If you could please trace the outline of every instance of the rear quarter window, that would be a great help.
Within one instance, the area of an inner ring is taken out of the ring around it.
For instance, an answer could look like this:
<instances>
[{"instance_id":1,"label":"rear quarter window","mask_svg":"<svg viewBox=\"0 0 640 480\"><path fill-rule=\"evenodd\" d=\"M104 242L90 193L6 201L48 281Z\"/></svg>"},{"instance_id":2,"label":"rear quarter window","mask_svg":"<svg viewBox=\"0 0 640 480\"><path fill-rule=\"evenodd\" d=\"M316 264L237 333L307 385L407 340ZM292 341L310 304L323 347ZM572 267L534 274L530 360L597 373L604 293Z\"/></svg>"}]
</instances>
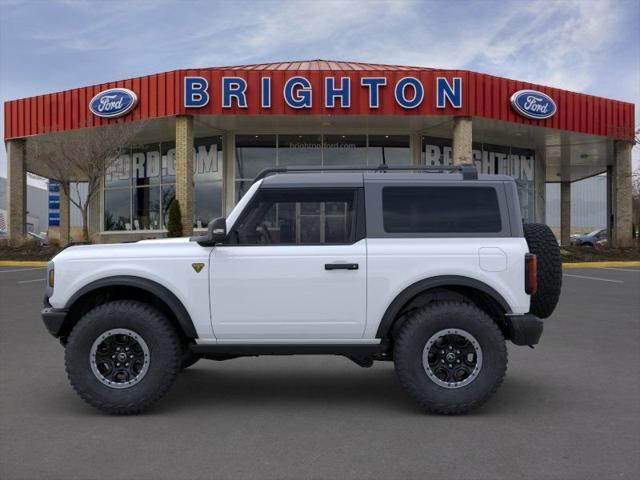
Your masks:
<instances>
[{"instance_id":1,"label":"rear quarter window","mask_svg":"<svg viewBox=\"0 0 640 480\"><path fill-rule=\"evenodd\" d=\"M496 189L492 187L470 187L432 186L416 187L400 186L398 187L384 187L382 191L383 217L384 230L388 233L412 233L427 234L450 233L478 234L485 233L496 233L502 230L501 214Z\"/></svg>"}]
</instances>

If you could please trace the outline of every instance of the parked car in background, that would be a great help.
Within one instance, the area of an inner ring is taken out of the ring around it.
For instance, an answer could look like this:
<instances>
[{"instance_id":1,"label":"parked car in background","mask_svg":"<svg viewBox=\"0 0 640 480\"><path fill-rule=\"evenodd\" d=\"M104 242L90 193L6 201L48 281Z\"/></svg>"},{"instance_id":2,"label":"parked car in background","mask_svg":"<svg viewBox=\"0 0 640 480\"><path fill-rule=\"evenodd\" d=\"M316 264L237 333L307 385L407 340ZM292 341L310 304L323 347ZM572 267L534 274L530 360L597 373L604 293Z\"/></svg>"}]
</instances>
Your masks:
<instances>
[{"instance_id":1,"label":"parked car in background","mask_svg":"<svg viewBox=\"0 0 640 480\"><path fill-rule=\"evenodd\" d=\"M33 232L27 232L27 237L29 240L33 240L37 242L39 246L45 246L49 243L46 237L42 235L37 234Z\"/></svg>"},{"instance_id":2,"label":"parked car in background","mask_svg":"<svg viewBox=\"0 0 640 480\"><path fill-rule=\"evenodd\" d=\"M597 242L608 239L608 234L607 229L598 229L584 235L571 235L570 239L571 241L571 245L578 246L584 246L595 247Z\"/></svg>"}]
</instances>

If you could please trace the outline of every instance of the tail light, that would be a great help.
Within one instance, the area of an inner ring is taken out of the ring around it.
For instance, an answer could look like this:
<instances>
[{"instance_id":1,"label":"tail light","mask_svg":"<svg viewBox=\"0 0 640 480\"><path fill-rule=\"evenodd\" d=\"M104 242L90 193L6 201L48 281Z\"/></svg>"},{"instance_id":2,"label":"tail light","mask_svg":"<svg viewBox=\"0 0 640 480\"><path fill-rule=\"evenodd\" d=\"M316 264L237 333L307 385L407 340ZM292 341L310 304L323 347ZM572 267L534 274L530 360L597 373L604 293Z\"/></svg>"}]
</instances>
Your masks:
<instances>
[{"instance_id":1,"label":"tail light","mask_svg":"<svg viewBox=\"0 0 640 480\"><path fill-rule=\"evenodd\" d=\"M525 292L530 295L534 295L537 291L537 256L529 253L525 255Z\"/></svg>"}]
</instances>

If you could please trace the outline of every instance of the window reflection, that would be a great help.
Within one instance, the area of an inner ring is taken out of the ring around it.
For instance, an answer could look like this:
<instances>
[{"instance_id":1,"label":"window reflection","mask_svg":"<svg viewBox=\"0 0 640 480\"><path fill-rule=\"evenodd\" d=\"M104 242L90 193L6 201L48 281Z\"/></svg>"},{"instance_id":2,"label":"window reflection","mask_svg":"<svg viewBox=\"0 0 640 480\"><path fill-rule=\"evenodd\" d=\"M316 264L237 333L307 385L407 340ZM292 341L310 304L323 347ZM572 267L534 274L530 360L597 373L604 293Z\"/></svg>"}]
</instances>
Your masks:
<instances>
[{"instance_id":1,"label":"window reflection","mask_svg":"<svg viewBox=\"0 0 640 480\"><path fill-rule=\"evenodd\" d=\"M382 164L393 165L407 165L411 163L410 146L410 140L408 135L369 135L368 161L368 165L375 166Z\"/></svg>"}]
</instances>

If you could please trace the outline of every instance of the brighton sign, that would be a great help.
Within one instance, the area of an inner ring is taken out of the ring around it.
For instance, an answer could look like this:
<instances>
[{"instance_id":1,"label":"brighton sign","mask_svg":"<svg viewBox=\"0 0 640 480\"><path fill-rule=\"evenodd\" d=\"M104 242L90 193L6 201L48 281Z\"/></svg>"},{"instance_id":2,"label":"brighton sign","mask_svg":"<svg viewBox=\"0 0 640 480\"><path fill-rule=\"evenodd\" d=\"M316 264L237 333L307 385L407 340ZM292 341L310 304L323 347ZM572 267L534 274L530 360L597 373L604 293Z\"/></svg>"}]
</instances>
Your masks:
<instances>
[{"instance_id":1,"label":"brighton sign","mask_svg":"<svg viewBox=\"0 0 640 480\"><path fill-rule=\"evenodd\" d=\"M527 118L541 120L550 118L557 112L557 107L552 98L541 92L533 90L519 90L512 95L510 100L513 107L519 114Z\"/></svg>"},{"instance_id":2,"label":"brighton sign","mask_svg":"<svg viewBox=\"0 0 640 480\"><path fill-rule=\"evenodd\" d=\"M329 76L324 78L322 83L324 88L323 103L324 108L338 108L347 109L351 107L352 95L359 95L362 89L367 95L369 108L374 109L380 108L383 88L390 87L397 105L405 109L415 109L423 103L426 94L423 83L417 78L409 76L401 77L391 85L386 77L362 77L354 86L351 77L335 77ZM285 81L281 92L274 92L271 77L261 77L259 84L259 98L261 108L270 109L275 96L293 109L311 109L313 105L313 87L311 81L303 76L294 76ZM248 81L242 77L226 76L221 79L219 102L222 108L230 108L235 107L248 108L247 93L249 89ZM435 92L436 107L444 109L448 106L462 109L463 85L461 77L447 78L438 76L435 83ZM183 104L185 108L202 108L209 104L212 93L207 79L200 76L186 76L184 80L184 90Z\"/></svg>"},{"instance_id":3,"label":"brighton sign","mask_svg":"<svg viewBox=\"0 0 640 480\"><path fill-rule=\"evenodd\" d=\"M123 88L112 88L101 92L94 96L89 103L89 108L94 115L104 118L114 118L124 116L136 107L138 100L137 95L131 90Z\"/></svg>"}]
</instances>

